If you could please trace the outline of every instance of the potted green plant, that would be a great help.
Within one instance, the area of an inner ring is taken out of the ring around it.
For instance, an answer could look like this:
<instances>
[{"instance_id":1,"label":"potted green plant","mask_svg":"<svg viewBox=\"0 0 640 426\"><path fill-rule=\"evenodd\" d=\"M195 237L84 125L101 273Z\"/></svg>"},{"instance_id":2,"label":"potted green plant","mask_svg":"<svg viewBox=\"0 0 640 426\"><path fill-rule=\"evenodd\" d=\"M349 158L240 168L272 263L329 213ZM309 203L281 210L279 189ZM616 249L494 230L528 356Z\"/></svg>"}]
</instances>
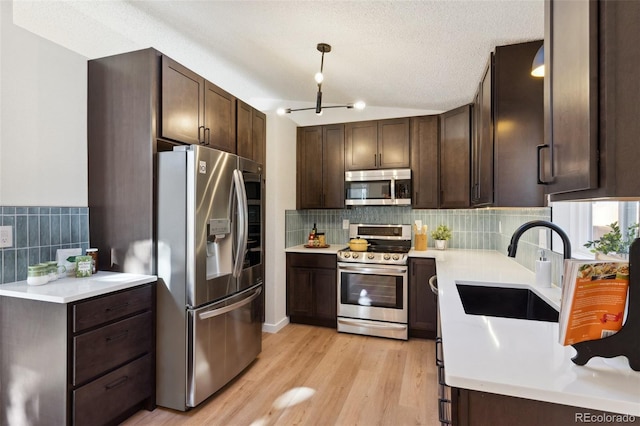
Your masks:
<instances>
[{"instance_id":1,"label":"potted green plant","mask_svg":"<svg viewBox=\"0 0 640 426\"><path fill-rule=\"evenodd\" d=\"M621 257L626 258L628 255L630 245L638 235L639 224L637 223L628 226L624 236L623 236L617 221L609 225L612 230L604 235L599 239L585 243L584 247L592 249L590 251L596 255L596 258L611 257Z\"/></svg>"},{"instance_id":2,"label":"potted green plant","mask_svg":"<svg viewBox=\"0 0 640 426\"><path fill-rule=\"evenodd\" d=\"M433 231L432 231L431 235L435 242L436 249L442 250L446 249L447 245L447 241L452 237L452 231L448 226L441 224Z\"/></svg>"}]
</instances>

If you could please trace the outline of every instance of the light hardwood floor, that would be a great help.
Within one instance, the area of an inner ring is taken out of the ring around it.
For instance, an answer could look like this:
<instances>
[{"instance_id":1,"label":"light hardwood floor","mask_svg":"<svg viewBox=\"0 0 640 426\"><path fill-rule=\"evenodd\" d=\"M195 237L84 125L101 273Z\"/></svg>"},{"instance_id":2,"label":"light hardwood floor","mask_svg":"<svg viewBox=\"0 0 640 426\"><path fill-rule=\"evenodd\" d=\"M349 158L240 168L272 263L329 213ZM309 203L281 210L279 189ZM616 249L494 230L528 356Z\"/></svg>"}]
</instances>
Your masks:
<instances>
[{"instance_id":1,"label":"light hardwood floor","mask_svg":"<svg viewBox=\"0 0 640 426\"><path fill-rule=\"evenodd\" d=\"M195 409L184 413L159 407L152 412L141 411L126 421L125 425L250 425L256 426L277 425L438 425L436 370L434 363L434 344L433 340L415 339L403 341L339 333L333 329L295 324L289 324L277 334L263 333L263 349L257 360L238 377Z\"/></svg>"}]
</instances>

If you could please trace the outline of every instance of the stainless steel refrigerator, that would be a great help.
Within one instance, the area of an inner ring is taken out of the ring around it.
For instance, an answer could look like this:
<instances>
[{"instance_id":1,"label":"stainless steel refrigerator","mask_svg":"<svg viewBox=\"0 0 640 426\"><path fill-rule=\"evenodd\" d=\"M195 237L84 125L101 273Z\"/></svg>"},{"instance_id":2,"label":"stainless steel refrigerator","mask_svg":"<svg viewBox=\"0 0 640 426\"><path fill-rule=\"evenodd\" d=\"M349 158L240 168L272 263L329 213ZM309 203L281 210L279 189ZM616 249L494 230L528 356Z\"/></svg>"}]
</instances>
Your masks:
<instances>
[{"instance_id":1,"label":"stainless steel refrigerator","mask_svg":"<svg viewBox=\"0 0 640 426\"><path fill-rule=\"evenodd\" d=\"M263 319L263 227L261 166L241 157L207 147L192 145L179 147L158 154L158 204L157 208L158 274L157 355L157 405L179 410L186 410L199 404L227 383L251 363L261 351L261 330Z\"/></svg>"}]
</instances>

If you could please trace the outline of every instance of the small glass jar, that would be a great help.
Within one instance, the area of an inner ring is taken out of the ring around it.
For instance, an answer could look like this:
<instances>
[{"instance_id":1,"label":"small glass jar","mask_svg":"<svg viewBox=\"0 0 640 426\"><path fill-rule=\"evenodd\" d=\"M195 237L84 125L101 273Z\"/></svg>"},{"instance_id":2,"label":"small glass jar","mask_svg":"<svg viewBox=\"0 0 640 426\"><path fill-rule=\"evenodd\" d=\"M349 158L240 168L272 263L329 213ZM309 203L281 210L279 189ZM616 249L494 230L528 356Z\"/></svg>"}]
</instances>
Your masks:
<instances>
[{"instance_id":1,"label":"small glass jar","mask_svg":"<svg viewBox=\"0 0 640 426\"><path fill-rule=\"evenodd\" d=\"M96 248L90 248L86 249L86 255L91 256L92 260L92 274L96 274L98 270L98 249Z\"/></svg>"},{"instance_id":2,"label":"small glass jar","mask_svg":"<svg viewBox=\"0 0 640 426\"><path fill-rule=\"evenodd\" d=\"M29 285L41 285L45 284L49 282L49 271L47 265L40 264L38 265L34 265L28 266L27 283Z\"/></svg>"}]
</instances>

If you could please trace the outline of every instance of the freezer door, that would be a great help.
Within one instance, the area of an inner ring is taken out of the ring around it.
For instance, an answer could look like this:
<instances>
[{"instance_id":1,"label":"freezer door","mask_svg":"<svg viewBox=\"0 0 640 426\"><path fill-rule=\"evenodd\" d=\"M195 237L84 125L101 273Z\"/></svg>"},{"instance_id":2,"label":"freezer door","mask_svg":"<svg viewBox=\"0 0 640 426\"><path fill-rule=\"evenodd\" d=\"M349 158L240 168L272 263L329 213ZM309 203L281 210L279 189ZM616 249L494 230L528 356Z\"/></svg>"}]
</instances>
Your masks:
<instances>
[{"instance_id":1,"label":"freezer door","mask_svg":"<svg viewBox=\"0 0 640 426\"><path fill-rule=\"evenodd\" d=\"M262 303L261 293L264 286L260 284L222 301L188 312L189 344L187 383L187 407L194 407L225 385L252 362L261 351Z\"/></svg>"}]
</instances>

